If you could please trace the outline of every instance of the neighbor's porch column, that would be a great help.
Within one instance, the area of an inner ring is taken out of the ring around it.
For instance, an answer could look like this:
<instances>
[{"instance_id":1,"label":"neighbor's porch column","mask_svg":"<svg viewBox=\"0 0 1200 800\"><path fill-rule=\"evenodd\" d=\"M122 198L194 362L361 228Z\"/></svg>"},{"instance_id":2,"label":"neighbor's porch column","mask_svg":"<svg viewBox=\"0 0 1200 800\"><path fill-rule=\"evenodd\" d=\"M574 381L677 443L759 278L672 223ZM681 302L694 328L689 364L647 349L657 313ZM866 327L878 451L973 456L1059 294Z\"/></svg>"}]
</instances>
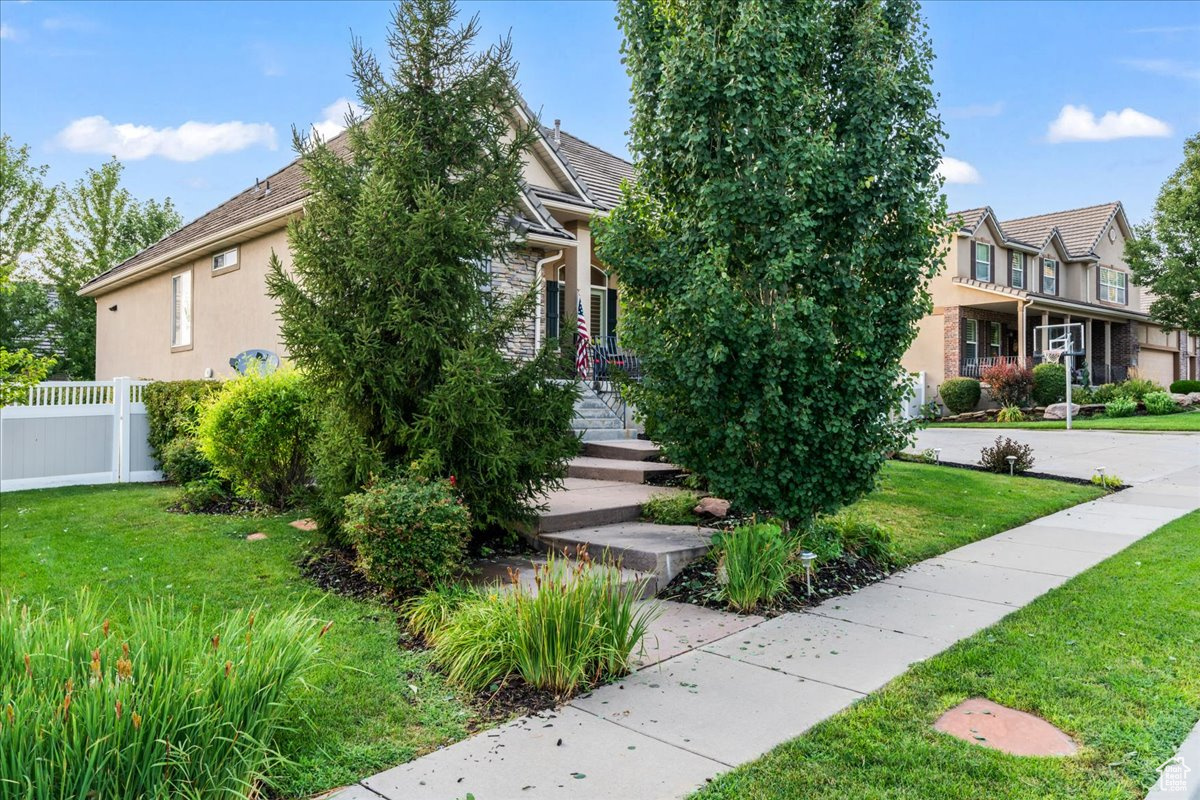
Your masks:
<instances>
[{"instance_id":1,"label":"neighbor's porch column","mask_svg":"<svg viewBox=\"0 0 1200 800\"><path fill-rule=\"evenodd\" d=\"M1089 316L1085 321L1084 359L1087 366L1089 383L1095 384L1094 376L1095 368L1093 356L1092 340L1093 330L1093 320Z\"/></svg>"},{"instance_id":2,"label":"neighbor's porch column","mask_svg":"<svg viewBox=\"0 0 1200 800\"><path fill-rule=\"evenodd\" d=\"M1111 382L1112 329L1112 322L1106 320L1104 324L1105 328L1104 334L1105 338L1104 355L1105 377L1105 383Z\"/></svg>"},{"instance_id":3,"label":"neighbor's porch column","mask_svg":"<svg viewBox=\"0 0 1200 800\"><path fill-rule=\"evenodd\" d=\"M582 299L584 316L590 331L590 289L591 245L590 230L586 222L576 222L570 229L577 239L577 247L566 250L564 254L565 267L564 271L565 313L573 326L578 316L578 304ZM568 320L562 320L564 325Z\"/></svg>"},{"instance_id":4,"label":"neighbor's porch column","mask_svg":"<svg viewBox=\"0 0 1200 800\"><path fill-rule=\"evenodd\" d=\"M1017 317L1018 339L1018 350L1017 355L1019 359L1021 368L1026 366L1027 348L1027 313L1028 303L1018 301L1018 313Z\"/></svg>"}]
</instances>

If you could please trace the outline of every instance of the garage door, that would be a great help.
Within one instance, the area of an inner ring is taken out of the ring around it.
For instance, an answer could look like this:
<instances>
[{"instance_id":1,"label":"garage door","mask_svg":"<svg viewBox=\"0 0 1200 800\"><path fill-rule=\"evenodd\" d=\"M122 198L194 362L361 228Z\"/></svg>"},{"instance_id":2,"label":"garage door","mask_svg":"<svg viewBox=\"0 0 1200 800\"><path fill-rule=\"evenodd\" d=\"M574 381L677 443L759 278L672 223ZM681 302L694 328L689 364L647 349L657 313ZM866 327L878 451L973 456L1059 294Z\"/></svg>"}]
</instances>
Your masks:
<instances>
[{"instance_id":1,"label":"garage door","mask_svg":"<svg viewBox=\"0 0 1200 800\"><path fill-rule=\"evenodd\" d=\"M1175 367L1177 362L1178 354L1164 351L1141 349L1138 356L1138 372L1140 377L1150 379L1165 387L1175 380Z\"/></svg>"}]
</instances>

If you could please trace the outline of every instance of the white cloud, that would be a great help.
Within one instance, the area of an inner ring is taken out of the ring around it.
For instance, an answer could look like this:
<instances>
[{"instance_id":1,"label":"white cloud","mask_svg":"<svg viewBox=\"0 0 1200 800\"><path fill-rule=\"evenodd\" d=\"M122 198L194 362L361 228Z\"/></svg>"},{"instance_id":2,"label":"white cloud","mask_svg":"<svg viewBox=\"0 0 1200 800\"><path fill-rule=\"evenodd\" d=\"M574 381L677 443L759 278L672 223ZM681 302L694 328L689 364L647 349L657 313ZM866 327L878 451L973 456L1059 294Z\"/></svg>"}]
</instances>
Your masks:
<instances>
[{"instance_id":1,"label":"white cloud","mask_svg":"<svg viewBox=\"0 0 1200 800\"><path fill-rule=\"evenodd\" d=\"M997 101L989 104L973 104L962 106L948 108L946 112L947 116L959 118L997 117L1003 112L1005 105L1003 101Z\"/></svg>"},{"instance_id":2,"label":"white cloud","mask_svg":"<svg viewBox=\"0 0 1200 800\"><path fill-rule=\"evenodd\" d=\"M17 41L22 38L21 32L9 25L4 23L0 23L0 40L4 40Z\"/></svg>"},{"instance_id":3,"label":"white cloud","mask_svg":"<svg viewBox=\"0 0 1200 800\"><path fill-rule=\"evenodd\" d=\"M947 184L977 184L982 182L981 175L973 165L965 161L947 156L942 158L937 171Z\"/></svg>"},{"instance_id":4,"label":"white cloud","mask_svg":"<svg viewBox=\"0 0 1200 800\"><path fill-rule=\"evenodd\" d=\"M355 118L360 117L365 113L365 109L358 103L342 97L323 109L321 120L312 124L313 131L326 140L330 139L346 128L345 117L348 111L352 111Z\"/></svg>"},{"instance_id":5,"label":"white cloud","mask_svg":"<svg viewBox=\"0 0 1200 800\"><path fill-rule=\"evenodd\" d=\"M1049 142L1088 141L1107 141L1124 138L1165 137L1171 135L1171 127L1166 123L1129 107L1119 111L1108 111L1098 119L1092 111L1085 106L1075 106L1068 104L1063 107L1058 117L1050 123L1047 136Z\"/></svg>"},{"instance_id":6,"label":"white cloud","mask_svg":"<svg viewBox=\"0 0 1200 800\"><path fill-rule=\"evenodd\" d=\"M113 155L122 160L139 160L154 156L185 162L196 161L216 154L239 151L256 145L276 149L276 134L271 124L234 121L221 123L187 122L176 128L157 128L129 123L113 124L101 115L75 119L57 135L55 143L73 152Z\"/></svg>"},{"instance_id":7,"label":"white cloud","mask_svg":"<svg viewBox=\"0 0 1200 800\"><path fill-rule=\"evenodd\" d=\"M1123 59L1121 63L1143 72L1171 77L1200 81L1200 65L1166 59Z\"/></svg>"}]
</instances>

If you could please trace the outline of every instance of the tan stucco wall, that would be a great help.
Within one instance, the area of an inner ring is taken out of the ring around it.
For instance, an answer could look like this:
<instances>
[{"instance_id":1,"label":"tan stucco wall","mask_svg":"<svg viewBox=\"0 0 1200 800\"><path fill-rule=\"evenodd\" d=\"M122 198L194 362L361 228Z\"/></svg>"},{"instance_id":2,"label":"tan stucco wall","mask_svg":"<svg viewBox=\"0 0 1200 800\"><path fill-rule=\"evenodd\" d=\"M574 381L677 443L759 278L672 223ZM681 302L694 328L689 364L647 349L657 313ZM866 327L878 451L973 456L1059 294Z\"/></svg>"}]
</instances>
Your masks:
<instances>
[{"instance_id":1,"label":"tan stucco wall","mask_svg":"<svg viewBox=\"0 0 1200 800\"><path fill-rule=\"evenodd\" d=\"M940 314L932 314L923 318L918 324L918 335L902 358L901 364L904 369L910 372L925 372L925 388L927 401L933 399L936 391L944 379L944 317Z\"/></svg>"},{"instance_id":2,"label":"tan stucco wall","mask_svg":"<svg viewBox=\"0 0 1200 800\"><path fill-rule=\"evenodd\" d=\"M207 367L217 376L234 374L227 360L249 348L264 348L286 356L279 335L274 300L267 295L265 281L270 256L273 249L288 267L291 261L284 229L239 244L239 269L213 276L210 252L192 262L192 293L193 343L190 350L171 352L171 278L188 267L175 268L97 297L97 378L103 380L118 376L157 379L203 378ZM108 311L115 303L117 311Z\"/></svg>"}]
</instances>

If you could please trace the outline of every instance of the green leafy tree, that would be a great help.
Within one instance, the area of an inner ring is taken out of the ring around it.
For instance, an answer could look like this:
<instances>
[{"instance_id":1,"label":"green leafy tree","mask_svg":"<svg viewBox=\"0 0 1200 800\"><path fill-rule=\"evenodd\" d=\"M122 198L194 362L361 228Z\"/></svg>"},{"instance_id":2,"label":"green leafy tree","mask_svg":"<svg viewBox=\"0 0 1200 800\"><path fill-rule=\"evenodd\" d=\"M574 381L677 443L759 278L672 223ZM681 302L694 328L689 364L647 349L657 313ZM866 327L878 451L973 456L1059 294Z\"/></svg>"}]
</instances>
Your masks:
<instances>
[{"instance_id":1,"label":"green leafy tree","mask_svg":"<svg viewBox=\"0 0 1200 800\"><path fill-rule=\"evenodd\" d=\"M179 227L181 220L170 199L140 203L121 184L122 165L114 158L97 169L91 169L70 188L59 188L59 202L44 248L44 270L57 290L57 302L53 310L56 350L62 354L62 368L74 379L88 379L95 374L95 303L92 298L79 296L77 292L83 284L120 263Z\"/></svg>"},{"instance_id":2,"label":"green leafy tree","mask_svg":"<svg viewBox=\"0 0 1200 800\"><path fill-rule=\"evenodd\" d=\"M1150 308L1151 318L1169 330L1183 330L1193 335L1200 335L1200 132L1185 141L1183 162L1162 186L1150 220L1137 227L1134 237L1126 242L1125 256L1137 283L1151 290L1155 297Z\"/></svg>"},{"instance_id":3,"label":"green leafy tree","mask_svg":"<svg viewBox=\"0 0 1200 800\"><path fill-rule=\"evenodd\" d=\"M456 28L454 5L446 0L412 0L396 7L388 39L392 64L387 69L356 41L353 54L353 76L370 121L352 120L343 146L296 134L296 142L311 191L304 216L290 225L291 269L273 257L267 286L278 300L282 334L291 357L324 396L327 409L317 450L318 518L327 531L337 531L345 496L360 489L373 473L414 473L423 478L454 478L477 526L490 527L530 517L530 504L560 476L577 445L568 428L575 388L545 381L557 365L548 350L526 363L506 359L499 348L533 310L533 292L510 304L488 290L487 262L509 256L517 245L507 222L518 205L524 155L536 132L513 122L515 68L508 40L481 52L472 51L478 20Z\"/></svg>"},{"instance_id":4,"label":"green leafy tree","mask_svg":"<svg viewBox=\"0 0 1200 800\"><path fill-rule=\"evenodd\" d=\"M56 189L45 186L44 179L49 167L30 165L28 145L16 147L8 135L0 135L0 292L5 287L16 269L20 255L33 252L42 243L45 223L55 207Z\"/></svg>"},{"instance_id":5,"label":"green leafy tree","mask_svg":"<svg viewBox=\"0 0 1200 800\"><path fill-rule=\"evenodd\" d=\"M673 461L706 477L713 492L748 510L767 509L791 521L803 521L851 502L869 490L886 454L904 440L905 430L892 416L903 394L900 360L929 306L927 284L937 265L946 219L937 171L943 134L930 85L931 46L916 3L908 0L621 0L618 7L634 107L631 143L638 179L596 233L599 254L619 275L624 288L623 340L643 358L644 382L632 391L650 436L664 444Z\"/></svg>"},{"instance_id":6,"label":"green leafy tree","mask_svg":"<svg viewBox=\"0 0 1200 800\"><path fill-rule=\"evenodd\" d=\"M27 278L17 279L20 256L33 253L43 242L46 222L55 207L56 190L45 186L44 180L48 167L30 165L28 146L16 147L9 136L0 134L0 405L5 405L23 398L26 387L45 379L55 364L55 359L35 353L48 329L49 305L44 286Z\"/></svg>"}]
</instances>

